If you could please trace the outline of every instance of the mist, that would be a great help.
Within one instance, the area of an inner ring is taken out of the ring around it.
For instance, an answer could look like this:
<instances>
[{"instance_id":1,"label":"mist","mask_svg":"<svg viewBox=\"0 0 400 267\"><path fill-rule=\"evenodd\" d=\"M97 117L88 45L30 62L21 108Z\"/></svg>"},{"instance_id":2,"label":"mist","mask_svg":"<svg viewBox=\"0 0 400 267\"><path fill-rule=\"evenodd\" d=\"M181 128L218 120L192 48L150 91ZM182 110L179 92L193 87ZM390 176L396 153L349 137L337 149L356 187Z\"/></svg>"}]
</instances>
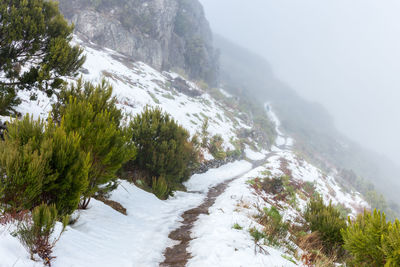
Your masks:
<instances>
[{"instance_id":1,"label":"mist","mask_svg":"<svg viewBox=\"0 0 400 267\"><path fill-rule=\"evenodd\" d=\"M201 0L213 31L261 55L269 61L276 76L289 85L306 99L322 104L332 115L338 130L360 144L387 156L400 166L400 156L398 158L400 129L400 106L398 102L400 98L400 16L400 2L393 0L380 1L366 0L344 0L330 1L308 0L299 1L287 0L274 1L270 0Z\"/></svg>"}]
</instances>

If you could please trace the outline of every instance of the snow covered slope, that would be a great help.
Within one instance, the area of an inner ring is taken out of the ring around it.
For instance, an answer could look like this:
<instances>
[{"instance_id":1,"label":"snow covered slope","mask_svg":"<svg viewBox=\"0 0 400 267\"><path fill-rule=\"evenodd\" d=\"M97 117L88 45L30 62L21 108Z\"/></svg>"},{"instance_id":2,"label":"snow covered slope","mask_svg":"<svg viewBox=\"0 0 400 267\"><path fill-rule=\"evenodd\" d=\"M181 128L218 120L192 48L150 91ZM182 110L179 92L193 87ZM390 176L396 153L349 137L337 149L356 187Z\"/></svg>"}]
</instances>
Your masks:
<instances>
[{"instance_id":1,"label":"snow covered slope","mask_svg":"<svg viewBox=\"0 0 400 267\"><path fill-rule=\"evenodd\" d=\"M293 182L300 184L307 182L313 183L317 192L321 194L327 204L331 201L335 205L341 204L350 210L350 216L354 216L365 208L369 208L368 204L361 198L359 193L355 192L345 193L336 182L333 176L327 175L312 165L300 158L290 149L293 141L277 129L280 136L277 140L281 148L273 147L273 153L268 154L268 163L249 172L241 178L234 181L230 186L217 200L215 204L209 211L209 215L200 216L193 233L193 239L190 249L193 257L187 265L191 267L212 266L302 266L301 262L296 261L284 245L280 247L262 246L264 250L260 253L255 253L255 244L249 233L250 228L263 229L255 218L262 208L277 207L283 216L284 222L295 223L297 218L301 218L307 203L308 199L297 192L296 196L297 204L291 205L284 201L276 200L274 195L259 191L251 182L256 178L265 176L274 177L280 177L289 172ZM269 107L269 115L274 118L275 124L279 126L279 120ZM295 244L291 243L292 246L298 249Z\"/></svg>"},{"instance_id":2,"label":"snow covered slope","mask_svg":"<svg viewBox=\"0 0 400 267\"><path fill-rule=\"evenodd\" d=\"M114 93L118 99L118 107L128 115L134 115L141 112L145 106L158 106L170 114L193 135L201 131L201 127L205 119L208 118L210 137L218 133L224 137L224 148L235 149L230 141L237 139L237 131L242 128L250 129L252 125L247 125L240 117L227 116L228 112L235 115L236 111L219 103L206 92L198 87L195 83L186 80L175 73L161 73L145 64L140 62L134 62L122 55L109 49L99 47L91 43L86 43L76 38L74 42L82 46L87 57L82 75L83 80L99 82L104 78L113 85ZM43 92L37 92L37 100L31 102L29 92L21 92L22 103L17 110L22 114L30 113L37 117L46 118L51 108L51 104L55 101L55 97L49 99ZM185 91L181 92L180 87L185 87ZM226 98L232 98L229 94Z\"/></svg>"},{"instance_id":3,"label":"snow covered slope","mask_svg":"<svg viewBox=\"0 0 400 267\"><path fill-rule=\"evenodd\" d=\"M120 203L128 210L126 216L99 201L93 200L88 210L78 211L73 215L79 218L74 225L68 226L54 250L55 258L52 267L62 267L157 266L164 260L163 251L174 243L168 237L169 233L181 225L181 214L185 211L197 206L203 201L209 188L244 173L242 177L233 181L210 209L208 215L202 215L195 224L189 249L193 257L188 261L188 266L287 266L301 265L295 260L291 262L285 248L264 246L266 253L254 253L254 242L248 232L251 227L261 227L252 216L258 212L257 207L269 207L274 204L282 207L281 211L286 221L293 221L304 209L307 199L300 195L297 196L298 202L295 207L275 199L273 195L261 194L255 190L250 181L263 176L277 177L290 172L292 179L298 183L310 182L321 193L326 202L340 203L349 208L353 215L368 206L356 192L344 193L332 175L325 174L320 170L299 157L291 148L294 141L279 130L279 120L268 105L266 111L271 119L276 125L279 137L271 151L254 151L247 145L245 152L249 160L267 160L265 164L254 169L251 163L244 160L231 163L205 173L193 175L186 185L188 192L177 192L173 198L163 201L125 181L112 193L111 199ZM225 148L234 148L230 141L238 138L237 132L242 128L250 129L252 125L237 116L231 116L237 112L223 105L193 83L186 81L187 89L183 91L173 84L178 75L173 73L161 73L140 62L131 62L117 53L75 40L83 45L88 58L84 66L86 70L82 75L85 80L99 81L105 76L114 87L114 92L118 99L118 105L128 115L138 114L147 105L160 107L170 114L192 134L200 131L202 123L208 117L210 134L222 134ZM0 225L0 267L19 266L42 266L41 262L31 261L28 253L11 233L16 229L14 224ZM18 109L22 114L30 113L37 117L46 117L54 100L38 92L37 100L31 101L28 94L22 92L23 103ZM241 226L242 230L232 228L235 223ZM221 91L228 98L233 97L225 92Z\"/></svg>"}]
</instances>

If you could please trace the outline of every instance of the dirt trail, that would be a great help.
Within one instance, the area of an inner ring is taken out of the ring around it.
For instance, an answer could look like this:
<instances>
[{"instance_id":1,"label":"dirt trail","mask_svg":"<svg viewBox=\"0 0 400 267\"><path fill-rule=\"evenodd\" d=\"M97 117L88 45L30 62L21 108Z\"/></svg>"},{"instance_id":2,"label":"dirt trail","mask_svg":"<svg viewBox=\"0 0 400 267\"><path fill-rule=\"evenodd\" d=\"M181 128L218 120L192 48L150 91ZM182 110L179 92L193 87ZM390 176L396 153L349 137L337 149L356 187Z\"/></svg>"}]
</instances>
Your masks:
<instances>
[{"instance_id":1,"label":"dirt trail","mask_svg":"<svg viewBox=\"0 0 400 267\"><path fill-rule=\"evenodd\" d=\"M213 206L217 198L224 192L231 182L243 176L249 172L244 172L211 188L210 188L204 201L198 206L185 212L181 216L183 219L182 226L173 231L169 234L169 238L180 243L172 247L168 247L164 252L165 259L164 262L160 263L160 267L185 267L191 256L190 252L187 251L189 244L192 239L191 234L192 229L200 214L208 214L209 207ZM273 152L266 156L266 158L262 160L252 162L253 169L265 164L271 156L276 154Z\"/></svg>"}]
</instances>

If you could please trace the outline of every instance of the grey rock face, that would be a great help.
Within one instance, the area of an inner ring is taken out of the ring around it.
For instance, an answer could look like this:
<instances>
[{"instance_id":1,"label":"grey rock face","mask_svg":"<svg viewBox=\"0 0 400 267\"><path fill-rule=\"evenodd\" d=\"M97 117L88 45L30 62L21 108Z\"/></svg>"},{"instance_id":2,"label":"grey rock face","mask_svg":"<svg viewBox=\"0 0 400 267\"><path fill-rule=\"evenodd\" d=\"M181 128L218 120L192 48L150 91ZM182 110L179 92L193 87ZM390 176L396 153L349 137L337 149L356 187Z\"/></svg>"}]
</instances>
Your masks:
<instances>
[{"instance_id":1,"label":"grey rock face","mask_svg":"<svg viewBox=\"0 0 400 267\"><path fill-rule=\"evenodd\" d=\"M216 82L218 61L216 54L212 46L212 35L202 7L198 0L60 0L60 7L66 18L75 24L75 31L78 36L102 46L112 49L129 56L134 60L144 62L159 70L184 70L191 79L204 80L212 84Z\"/></svg>"}]
</instances>

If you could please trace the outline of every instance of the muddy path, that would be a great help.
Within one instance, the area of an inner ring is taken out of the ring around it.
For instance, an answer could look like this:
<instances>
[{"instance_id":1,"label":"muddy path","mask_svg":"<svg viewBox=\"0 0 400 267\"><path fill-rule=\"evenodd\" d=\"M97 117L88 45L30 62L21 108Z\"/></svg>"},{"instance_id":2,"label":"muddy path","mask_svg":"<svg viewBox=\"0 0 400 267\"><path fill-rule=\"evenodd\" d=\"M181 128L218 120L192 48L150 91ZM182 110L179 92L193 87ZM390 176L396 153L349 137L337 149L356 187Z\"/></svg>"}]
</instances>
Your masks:
<instances>
[{"instance_id":1,"label":"muddy path","mask_svg":"<svg viewBox=\"0 0 400 267\"><path fill-rule=\"evenodd\" d=\"M192 229L200 214L209 214L209 208L214 205L216 200L226 189L233 181L245 175L249 171L246 171L209 189L203 202L198 206L185 212L181 216L183 219L181 226L169 234L169 238L180 243L176 245L168 248L164 251L165 260L160 265L160 267L185 267L191 256L190 252L187 251L190 241L194 239L191 237ZM276 154L273 152L268 154L265 159L258 161L252 161L252 169L256 168L267 163L269 158Z\"/></svg>"}]
</instances>

